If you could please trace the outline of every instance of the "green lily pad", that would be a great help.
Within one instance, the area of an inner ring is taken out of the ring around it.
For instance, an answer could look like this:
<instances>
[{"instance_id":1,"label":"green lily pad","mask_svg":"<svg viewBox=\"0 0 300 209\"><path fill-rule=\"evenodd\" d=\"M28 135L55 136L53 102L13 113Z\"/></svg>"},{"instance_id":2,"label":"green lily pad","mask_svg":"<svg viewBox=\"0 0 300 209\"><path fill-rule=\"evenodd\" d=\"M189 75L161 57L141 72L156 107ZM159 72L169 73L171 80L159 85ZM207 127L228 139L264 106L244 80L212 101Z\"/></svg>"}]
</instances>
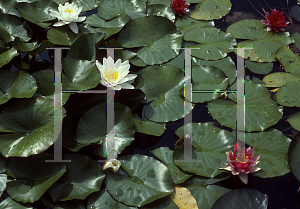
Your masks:
<instances>
[{"instance_id":1,"label":"green lily pad","mask_svg":"<svg viewBox=\"0 0 300 209\"><path fill-rule=\"evenodd\" d=\"M250 40L243 41L238 43L237 48L241 48L248 47L244 49L245 55L245 60L249 57L251 61L262 62L272 62L276 61L275 56L276 51L281 47L289 44L294 42L293 38L289 37L289 33L285 32L275 33L271 31L267 32L264 28L265 26L260 20L250 19L242 20L235 23L229 26L225 32L230 33L237 39L248 39ZM249 47L254 49L246 49Z\"/></svg>"},{"instance_id":2,"label":"green lily pad","mask_svg":"<svg viewBox=\"0 0 300 209\"><path fill-rule=\"evenodd\" d=\"M7 183L7 192L12 199L25 203L29 202L33 203L35 201L41 198L41 197L51 185L59 179L66 171L66 167L64 163L56 162L45 162L45 160L53 160L54 156L44 152L38 155L34 155L26 158L12 158L7 167L7 175L16 179Z\"/></svg>"},{"instance_id":3,"label":"green lily pad","mask_svg":"<svg viewBox=\"0 0 300 209\"><path fill-rule=\"evenodd\" d=\"M67 83L63 81L63 90L85 90L90 89L95 87L99 84L100 80L100 74L98 69L95 64L95 62L86 60L78 60L70 58L64 58L62 62L62 67L65 73L68 80L66 79Z\"/></svg>"},{"instance_id":4,"label":"green lily pad","mask_svg":"<svg viewBox=\"0 0 300 209\"><path fill-rule=\"evenodd\" d=\"M152 203L146 205L141 208L143 209L179 209L179 208L176 204L171 198L167 196L168 197L161 198L152 202Z\"/></svg>"},{"instance_id":5,"label":"green lily pad","mask_svg":"<svg viewBox=\"0 0 300 209\"><path fill-rule=\"evenodd\" d=\"M183 170L203 176L207 177L212 178L223 172L219 168L227 164L227 160L225 152L228 152L228 150L232 149L236 141L235 136L229 132L225 130L220 129L210 124L204 123L192 123L192 160L197 160L202 162L181 162L177 160L184 160L184 147L175 147L173 155L174 161L175 159L175 164ZM176 135L180 137L184 135L184 126L182 126L175 131Z\"/></svg>"},{"instance_id":6,"label":"green lily pad","mask_svg":"<svg viewBox=\"0 0 300 209\"><path fill-rule=\"evenodd\" d=\"M6 188L7 179L7 175L5 174L0 174L0 197L3 193L3 192Z\"/></svg>"},{"instance_id":7,"label":"green lily pad","mask_svg":"<svg viewBox=\"0 0 300 209\"><path fill-rule=\"evenodd\" d=\"M184 182L193 175L183 171L178 167L174 164L173 159L173 151L172 151L167 147L162 147L152 150L152 153L158 158L163 161L171 173L174 183L175 184L179 184Z\"/></svg>"},{"instance_id":8,"label":"green lily pad","mask_svg":"<svg viewBox=\"0 0 300 209\"><path fill-rule=\"evenodd\" d=\"M298 48L299 50L300 48L300 34L297 32L293 34L292 37L293 39L294 37L295 41L294 46Z\"/></svg>"},{"instance_id":9,"label":"green lily pad","mask_svg":"<svg viewBox=\"0 0 300 209\"><path fill-rule=\"evenodd\" d=\"M137 154L119 158L122 167L129 175L129 176L118 173L106 173L107 176L105 180L105 185L110 195L116 200L129 206L133 206L138 207L145 205L153 201L171 194L174 190L172 177L170 172L166 166L151 157ZM122 184L119 183L121 180Z\"/></svg>"},{"instance_id":10,"label":"green lily pad","mask_svg":"<svg viewBox=\"0 0 300 209\"><path fill-rule=\"evenodd\" d=\"M180 89L182 89L184 84L183 76L183 72L178 68L171 66L150 66L139 71L138 74L141 75L144 80L144 86L140 89L145 93L147 100L146 102L151 102L151 104L144 106L144 112L146 117L151 120L157 122L163 122L174 121L179 119L185 116L185 114L183 106L184 104L184 98L181 96ZM164 78L168 78L167 80Z\"/></svg>"},{"instance_id":11,"label":"green lily pad","mask_svg":"<svg viewBox=\"0 0 300 209\"><path fill-rule=\"evenodd\" d=\"M36 81L36 83L38 87L38 89L36 93L40 95L40 96L44 96L53 100L54 100L55 87L53 84L53 80L55 75L55 71L51 70L41 70L34 73L32 73L32 75ZM70 95L70 93L62 93L62 104L65 104L67 101ZM63 74L62 75L62 83L65 85L70 85L70 82L67 77ZM59 85L61 84L56 84Z\"/></svg>"},{"instance_id":12,"label":"green lily pad","mask_svg":"<svg viewBox=\"0 0 300 209\"><path fill-rule=\"evenodd\" d=\"M131 58L130 63L136 66L142 67L146 67L148 65L146 64L145 64L141 58L137 57L136 57L132 59Z\"/></svg>"},{"instance_id":13,"label":"green lily pad","mask_svg":"<svg viewBox=\"0 0 300 209\"><path fill-rule=\"evenodd\" d=\"M260 193L260 192L250 188L244 188L242 189L237 189L229 192L220 197L215 203L212 208L213 209L219 209L236 208L251 209L255 208L260 209L267 209L268 205L268 197L266 194Z\"/></svg>"},{"instance_id":14,"label":"green lily pad","mask_svg":"<svg viewBox=\"0 0 300 209\"><path fill-rule=\"evenodd\" d=\"M175 20L175 15L172 9L169 5L167 6L161 5L163 4L152 4L147 6L147 16L148 16L152 15L165 17L169 19L174 22Z\"/></svg>"},{"instance_id":15,"label":"green lily pad","mask_svg":"<svg viewBox=\"0 0 300 209\"><path fill-rule=\"evenodd\" d=\"M14 208L23 209L33 209L33 208L30 203L20 203L16 202L12 199L9 197L5 199L0 203L0 208L11 209L16 209Z\"/></svg>"},{"instance_id":16,"label":"green lily pad","mask_svg":"<svg viewBox=\"0 0 300 209\"><path fill-rule=\"evenodd\" d=\"M85 34L81 36L73 43L68 51L67 56L67 58L82 60L95 60L96 54L95 44L99 42L104 38L104 34L102 33L88 33L90 34Z\"/></svg>"},{"instance_id":17,"label":"green lily pad","mask_svg":"<svg viewBox=\"0 0 300 209\"><path fill-rule=\"evenodd\" d=\"M85 144L86 145L99 142L106 138L107 132L107 119L106 104L101 104L92 108L86 112L79 122L76 135L76 141L81 144ZM115 111L114 127L115 141L115 149L119 155L123 149L127 146L134 140L135 128L134 119L129 108L121 104L116 103L114 107ZM104 142L101 154L102 156L106 157L106 147Z\"/></svg>"},{"instance_id":18,"label":"green lily pad","mask_svg":"<svg viewBox=\"0 0 300 209\"><path fill-rule=\"evenodd\" d=\"M55 203L54 207L52 208L55 209L86 209L86 208L82 200L72 199L74 200L67 201L63 201Z\"/></svg>"},{"instance_id":19,"label":"green lily pad","mask_svg":"<svg viewBox=\"0 0 300 209\"><path fill-rule=\"evenodd\" d=\"M54 136L54 128L60 128L55 126L54 125L54 107L53 105L54 101L50 99L41 97L36 98L24 99L13 104L7 107L1 112L0 117L0 126L9 131L14 133L8 134L0 135L0 151L3 156L8 157L18 156L19 157L26 157L30 155L34 155L42 152L47 149L55 142L59 135ZM65 115L65 111L62 106L62 119Z\"/></svg>"},{"instance_id":20,"label":"green lily pad","mask_svg":"<svg viewBox=\"0 0 300 209\"><path fill-rule=\"evenodd\" d=\"M147 46L169 34L176 32L176 27L174 23L168 19L164 17L156 16L148 16L140 18L131 21L126 24L119 34L119 41L122 46L127 48L131 48L143 46ZM134 33L131 32L134 31ZM155 31L155 33L152 32Z\"/></svg>"},{"instance_id":21,"label":"green lily pad","mask_svg":"<svg viewBox=\"0 0 300 209\"><path fill-rule=\"evenodd\" d=\"M64 159L67 160L71 160L71 162L66 162L67 170L61 178L49 188L48 192L51 198L54 202L61 201L65 201L75 199L79 199L83 200L90 194L96 191L100 190L103 179L104 180L105 176L104 172L102 168L98 163L98 162L93 160L82 154L78 153L66 153Z\"/></svg>"},{"instance_id":22,"label":"green lily pad","mask_svg":"<svg viewBox=\"0 0 300 209\"><path fill-rule=\"evenodd\" d=\"M276 58L279 60L285 71L289 72L296 75L300 77L300 56L294 53L286 46L282 47L276 52Z\"/></svg>"},{"instance_id":23,"label":"green lily pad","mask_svg":"<svg viewBox=\"0 0 300 209\"><path fill-rule=\"evenodd\" d=\"M300 4L296 5L292 7L291 6L289 13L290 11L291 18L292 16L295 20L300 21L300 9L299 5Z\"/></svg>"},{"instance_id":24,"label":"green lily pad","mask_svg":"<svg viewBox=\"0 0 300 209\"><path fill-rule=\"evenodd\" d=\"M62 26L64 27L59 27L51 28L47 33L47 37L52 43L60 45L64 45L69 46L74 43L81 34L80 33L80 29L77 35L69 29L69 26Z\"/></svg>"},{"instance_id":25,"label":"green lily pad","mask_svg":"<svg viewBox=\"0 0 300 209\"><path fill-rule=\"evenodd\" d=\"M249 132L254 131L262 131L275 124L280 120L282 116L282 112L280 108L276 102L270 98L270 94L269 90L265 87L259 84L255 84L254 82L245 80L245 107L240 107L245 109L245 131ZM227 100L222 100L220 99L214 100L208 103L208 109L213 118L217 120L220 124L232 128L230 129L236 130L236 111L237 107L236 100L236 96L229 94L231 99L235 100L235 102Z\"/></svg>"},{"instance_id":26,"label":"green lily pad","mask_svg":"<svg viewBox=\"0 0 300 209\"><path fill-rule=\"evenodd\" d=\"M170 6L171 5L171 1L167 0L148 0L147 3L147 5L160 4L166 6Z\"/></svg>"},{"instance_id":27,"label":"green lily pad","mask_svg":"<svg viewBox=\"0 0 300 209\"><path fill-rule=\"evenodd\" d=\"M0 73L0 104L2 104L12 98L28 98L32 97L35 92L37 91L37 87L35 79L28 73L24 71L1 70Z\"/></svg>"},{"instance_id":28,"label":"green lily pad","mask_svg":"<svg viewBox=\"0 0 300 209\"><path fill-rule=\"evenodd\" d=\"M293 81L297 81L300 80L300 77L297 76L290 73L278 72L270 74L269 74L263 78L265 85L262 86L269 87L281 87L285 85L285 84Z\"/></svg>"},{"instance_id":29,"label":"green lily pad","mask_svg":"<svg viewBox=\"0 0 300 209\"><path fill-rule=\"evenodd\" d=\"M25 42L29 41L31 39L32 35L32 30L29 25L28 23L24 22L24 20L16 16L8 14L0 14L0 20L1 24L0 29L0 37L7 43L14 41L16 37Z\"/></svg>"},{"instance_id":30,"label":"green lily pad","mask_svg":"<svg viewBox=\"0 0 300 209\"><path fill-rule=\"evenodd\" d=\"M253 156L260 155L259 163L255 166L262 169L252 174L263 178L268 178L285 175L290 172L289 167L287 163L288 159L287 158L288 148L291 142L291 140L283 134L283 133L276 129L270 129L267 131L255 133L245 133L245 143L252 147L256 148Z\"/></svg>"},{"instance_id":31,"label":"green lily pad","mask_svg":"<svg viewBox=\"0 0 300 209\"><path fill-rule=\"evenodd\" d=\"M213 93L207 93L193 92L192 95L192 102L195 103L202 103L210 101L217 98L221 95L221 91L219 94L217 90L226 90L226 89L228 85L228 79L224 73L223 71L216 67L207 65L201 65L199 66L193 66L192 69L192 81L193 88L192 86L192 91L206 91L204 90L216 91Z\"/></svg>"},{"instance_id":32,"label":"green lily pad","mask_svg":"<svg viewBox=\"0 0 300 209\"><path fill-rule=\"evenodd\" d=\"M127 15L121 15L109 21L106 21L98 16L97 14L92 14L87 17L84 23L84 24L88 24L91 26L103 28L116 28L123 27L126 23L130 21L132 19Z\"/></svg>"},{"instance_id":33,"label":"green lily pad","mask_svg":"<svg viewBox=\"0 0 300 209\"><path fill-rule=\"evenodd\" d=\"M289 107L300 107L300 82L298 81L293 81L288 83L283 86L277 91L276 96L277 102L281 105Z\"/></svg>"},{"instance_id":34,"label":"green lily pad","mask_svg":"<svg viewBox=\"0 0 300 209\"><path fill-rule=\"evenodd\" d=\"M289 165L292 172L295 177L299 180L300 180L300 160L299 156L300 150L300 137L298 134L292 141L290 144L288 152Z\"/></svg>"},{"instance_id":35,"label":"green lily pad","mask_svg":"<svg viewBox=\"0 0 300 209\"><path fill-rule=\"evenodd\" d=\"M96 0L92 1L88 0L73 0L72 3L73 3L79 7L83 7L81 12L89 11L90 10L94 9L100 4L101 0Z\"/></svg>"},{"instance_id":36,"label":"green lily pad","mask_svg":"<svg viewBox=\"0 0 300 209\"><path fill-rule=\"evenodd\" d=\"M273 69L273 63L259 63L248 60L245 60L245 64L248 69L252 72L258 74L266 74L270 73Z\"/></svg>"},{"instance_id":37,"label":"green lily pad","mask_svg":"<svg viewBox=\"0 0 300 209\"><path fill-rule=\"evenodd\" d=\"M189 41L193 41L199 43L201 43L194 46L196 48L201 48L192 50L192 55L201 59L208 60L217 60L226 57L229 52L234 51L230 48L236 45L236 41L234 37L230 34L224 32L219 29L213 28L196 28L186 32L184 36L184 40Z\"/></svg>"},{"instance_id":38,"label":"green lily pad","mask_svg":"<svg viewBox=\"0 0 300 209\"><path fill-rule=\"evenodd\" d=\"M190 17L198 20L208 20L219 19L229 13L230 10L232 5L231 4L230 0L217 0L213 1L207 0L200 0L196 7L192 12L190 15Z\"/></svg>"},{"instance_id":39,"label":"green lily pad","mask_svg":"<svg viewBox=\"0 0 300 209\"><path fill-rule=\"evenodd\" d=\"M14 15L20 17L21 17L18 10L15 9L15 7L17 3L17 1L15 0L2 0L0 3L0 9L1 13L9 14Z\"/></svg>"},{"instance_id":40,"label":"green lily pad","mask_svg":"<svg viewBox=\"0 0 300 209\"><path fill-rule=\"evenodd\" d=\"M54 11L58 12L58 6L55 2L46 0L41 0L31 3L26 3L24 2L18 3L16 7L19 11L21 16L27 20L40 26L41 27L45 28L51 25L51 23L46 21L56 20L56 17L50 13Z\"/></svg>"},{"instance_id":41,"label":"green lily pad","mask_svg":"<svg viewBox=\"0 0 300 209\"><path fill-rule=\"evenodd\" d=\"M152 121L146 120L135 119L135 121L136 131L140 133L156 136L160 136L164 133L166 128L165 129L166 124L164 123L157 123Z\"/></svg>"},{"instance_id":42,"label":"green lily pad","mask_svg":"<svg viewBox=\"0 0 300 209\"><path fill-rule=\"evenodd\" d=\"M6 172L6 158L4 156L0 155L0 173L2 173Z\"/></svg>"},{"instance_id":43,"label":"green lily pad","mask_svg":"<svg viewBox=\"0 0 300 209\"><path fill-rule=\"evenodd\" d=\"M287 120L293 128L299 131L300 131L300 112L296 113L289 117Z\"/></svg>"},{"instance_id":44,"label":"green lily pad","mask_svg":"<svg viewBox=\"0 0 300 209\"><path fill-rule=\"evenodd\" d=\"M7 50L0 54L0 67L1 67L5 65L10 62L13 58L19 54L18 51L14 48L10 48L12 49Z\"/></svg>"},{"instance_id":45,"label":"green lily pad","mask_svg":"<svg viewBox=\"0 0 300 209\"><path fill-rule=\"evenodd\" d=\"M212 21L201 21L190 18L189 17L188 15L182 15L181 17L177 17L175 24L178 30L183 34L189 30L196 28L203 27L214 27L214 22Z\"/></svg>"},{"instance_id":46,"label":"green lily pad","mask_svg":"<svg viewBox=\"0 0 300 209\"><path fill-rule=\"evenodd\" d=\"M174 34L168 34L162 38L153 42L153 43L149 45L144 47L137 52L137 57L141 58L144 63L148 65L161 64L170 60L177 56L179 53L179 49L181 45L182 40L182 36L179 32Z\"/></svg>"},{"instance_id":47,"label":"green lily pad","mask_svg":"<svg viewBox=\"0 0 300 209\"><path fill-rule=\"evenodd\" d=\"M229 178L229 175L224 174L226 175L222 175L222 177L218 176L212 179L211 178L199 177L194 177L189 179L189 180L182 184L182 186L183 186L189 190L193 196L197 201L198 207L202 209L211 209L216 200L223 195L232 190L216 185L212 185L212 184L223 180Z\"/></svg>"},{"instance_id":48,"label":"green lily pad","mask_svg":"<svg viewBox=\"0 0 300 209\"><path fill-rule=\"evenodd\" d=\"M89 197L87 205L87 208L102 209L112 208L125 209L137 209L137 207L133 207L127 206L119 202L112 198L108 192L102 189L100 191L92 194Z\"/></svg>"},{"instance_id":49,"label":"green lily pad","mask_svg":"<svg viewBox=\"0 0 300 209\"><path fill-rule=\"evenodd\" d=\"M27 43L22 42L19 38L16 38L14 42L13 43L13 48L17 49L18 51L27 52L32 51L38 47L38 43L37 42Z\"/></svg>"}]
</instances>

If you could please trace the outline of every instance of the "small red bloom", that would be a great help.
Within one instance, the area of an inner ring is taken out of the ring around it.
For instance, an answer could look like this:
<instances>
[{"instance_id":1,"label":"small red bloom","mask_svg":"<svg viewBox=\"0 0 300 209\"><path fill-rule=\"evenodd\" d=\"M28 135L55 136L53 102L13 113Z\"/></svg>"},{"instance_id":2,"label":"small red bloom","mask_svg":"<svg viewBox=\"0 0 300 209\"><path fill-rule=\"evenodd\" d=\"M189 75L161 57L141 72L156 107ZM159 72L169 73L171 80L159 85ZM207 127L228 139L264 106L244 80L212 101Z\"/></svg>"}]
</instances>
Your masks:
<instances>
[{"instance_id":1,"label":"small red bloom","mask_svg":"<svg viewBox=\"0 0 300 209\"><path fill-rule=\"evenodd\" d=\"M282 15L284 14L284 12L278 13L280 12L275 10L277 9L272 9L271 14L271 16L269 12L266 12L267 18L266 16L266 20L261 20L262 23L266 25L268 25L267 30L268 31L272 30L272 29L277 32L280 30L282 31L286 30L283 28L289 24L289 22L287 21L285 21L286 16Z\"/></svg>"},{"instance_id":2,"label":"small red bloom","mask_svg":"<svg viewBox=\"0 0 300 209\"><path fill-rule=\"evenodd\" d=\"M238 175L242 182L246 183L247 185L248 179L248 174L251 172L255 172L261 169L257 167L253 167L260 161L257 160L261 157L259 155L254 157L253 156L254 152L254 148L249 147L246 151L245 146L242 150L238 144L235 145L233 153L231 152L233 151L226 152L227 155L227 159L229 164L220 168L226 170L231 171L233 175Z\"/></svg>"},{"instance_id":3,"label":"small red bloom","mask_svg":"<svg viewBox=\"0 0 300 209\"><path fill-rule=\"evenodd\" d=\"M177 14L181 16L183 14L181 13L187 14L188 12L186 10L189 5L184 3L186 3L186 1L184 0L171 0L171 6L175 14Z\"/></svg>"}]
</instances>

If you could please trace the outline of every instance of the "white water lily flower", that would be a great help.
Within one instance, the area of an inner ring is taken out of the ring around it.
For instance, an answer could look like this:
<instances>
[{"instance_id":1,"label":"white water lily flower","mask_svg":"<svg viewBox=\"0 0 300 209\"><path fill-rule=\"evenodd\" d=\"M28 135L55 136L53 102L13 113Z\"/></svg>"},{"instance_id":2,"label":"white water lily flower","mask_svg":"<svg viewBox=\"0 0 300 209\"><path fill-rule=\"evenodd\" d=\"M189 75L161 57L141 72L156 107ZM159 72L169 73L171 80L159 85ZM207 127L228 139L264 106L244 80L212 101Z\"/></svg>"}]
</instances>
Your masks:
<instances>
[{"instance_id":1,"label":"white water lily flower","mask_svg":"<svg viewBox=\"0 0 300 209\"><path fill-rule=\"evenodd\" d=\"M134 89L134 86L130 85L138 75L130 74L129 75L129 71L130 65L128 61L128 60L122 63L120 58L119 58L115 64L113 60L110 56L108 59L104 58L103 59L103 66L97 59L96 62L97 68L99 69L101 76L100 83L105 86L111 87L115 90L128 89Z\"/></svg>"},{"instance_id":2,"label":"white water lily flower","mask_svg":"<svg viewBox=\"0 0 300 209\"><path fill-rule=\"evenodd\" d=\"M106 170L114 172L117 172L119 169L121 165L121 162L118 160L114 159L110 159L106 161L102 166L102 167L104 171Z\"/></svg>"},{"instance_id":3,"label":"white water lily flower","mask_svg":"<svg viewBox=\"0 0 300 209\"><path fill-rule=\"evenodd\" d=\"M68 24L69 24L70 29L75 33L77 34L78 32L78 27L76 23L77 22L81 22L85 20L86 18L85 16L79 17L78 16L80 13L82 9L82 7L78 7L73 3L69 4L69 2L66 2L64 5L60 4L59 3L58 11L60 12L52 11L51 13L60 20L60 21L52 25L55 26L62 26Z\"/></svg>"}]
</instances>

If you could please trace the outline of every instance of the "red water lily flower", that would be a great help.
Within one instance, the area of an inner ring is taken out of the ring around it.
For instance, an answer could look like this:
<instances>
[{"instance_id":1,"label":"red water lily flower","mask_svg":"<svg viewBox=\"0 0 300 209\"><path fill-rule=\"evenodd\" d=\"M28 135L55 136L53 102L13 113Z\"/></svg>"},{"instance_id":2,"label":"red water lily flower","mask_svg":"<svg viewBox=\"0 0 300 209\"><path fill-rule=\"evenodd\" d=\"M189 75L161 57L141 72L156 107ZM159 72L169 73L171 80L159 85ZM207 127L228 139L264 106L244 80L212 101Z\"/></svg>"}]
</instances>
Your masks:
<instances>
[{"instance_id":1,"label":"red water lily flower","mask_svg":"<svg viewBox=\"0 0 300 209\"><path fill-rule=\"evenodd\" d=\"M175 14L180 15L181 17L182 13L187 14L188 12L186 10L189 5L184 3L186 3L186 1L184 0L171 0L171 6Z\"/></svg>"},{"instance_id":2,"label":"red water lily flower","mask_svg":"<svg viewBox=\"0 0 300 209\"><path fill-rule=\"evenodd\" d=\"M282 15L284 14L284 12L278 13L280 12L275 10L277 9L272 9L271 14L268 12L266 12L266 20L261 20L262 23L266 25L268 25L267 30L268 31L272 30L272 29L277 32L280 30L282 31L286 30L283 28L289 24L289 22L287 21L285 21L286 16Z\"/></svg>"},{"instance_id":3,"label":"red water lily flower","mask_svg":"<svg viewBox=\"0 0 300 209\"><path fill-rule=\"evenodd\" d=\"M232 151L226 152L227 156L227 159L229 164L220 168L229 171L231 171L233 175L238 175L242 182L243 182L247 185L248 179L248 174L251 172L255 172L261 169L262 168L254 167L259 161L257 160L261 157L259 155L254 157L253 158L254 148L249 147L246 151L246 148L241 149L239 145L237 143L232 154Z\"/></svg>"}]
</instances>

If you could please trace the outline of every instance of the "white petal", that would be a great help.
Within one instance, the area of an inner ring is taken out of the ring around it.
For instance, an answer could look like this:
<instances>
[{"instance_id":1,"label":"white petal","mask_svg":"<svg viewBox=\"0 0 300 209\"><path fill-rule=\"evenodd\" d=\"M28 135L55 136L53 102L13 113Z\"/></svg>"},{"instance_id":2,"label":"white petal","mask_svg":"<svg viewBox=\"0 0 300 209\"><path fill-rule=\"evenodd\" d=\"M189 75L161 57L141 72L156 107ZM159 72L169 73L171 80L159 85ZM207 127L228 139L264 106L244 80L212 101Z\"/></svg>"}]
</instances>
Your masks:
<instances>
[{"instance_id":1,"label":"white petal","mask_svg":"<svg viewBox=\"0 0 300 209\"><path fill-rule=\"evenodd\" d=\"M114 69L114 63L113 59L109 56L107 60L107 64L106 62L107 66L106 64L107 68L106 67L107 70Z\"/></svg>"},{"instance_id":2,"label":"white petal","mask_svg":"<svg viewBox=\"0 0 300 209\"><path fill-rule=\"evenodd\" d=\"M121 59L118 59L115 64L115 68L119 68L121 65Z\"/></svg>"},{"instance_id":3,"label":"white petal","mask_svg":"<svg viewBox=\"0 0 300 209\"><path fill-rule=\"evenodd\" d=\"M128 75L123 78L118 82L119 84L127 82L127 81L135 79L135 78L138 76L134 74L130 74Z\"/></svg>"},{"instance_id":4,"label":"white petal","mask_svg":"<svg viewBox=\"0 0 300 209\"><path fill-rule=\"evenodd\" d=\"M272 29L269 25L267 28L267 31L271 31Z\"/></svg>"},{"instance_id":5,"label":"white petal","mask_svg":"<svg viewBox=\"0 0 300 209\"><path fill-rule=\"evenodd\" d=\"M76 23L73 22L69 24L70 29L76 34L78 34L78 27Z\"/></svg>"},{"instance_id":6,"label":"white petal","mask_svg":"<svg viewBox=\"0 0 300 209\"><path fill-rule=\"evenodd\" d=\"M114 85L114 90L121 90L122 86L121 88L121 85L116 85L115 87Z\"/></svg>"},{"instance_id":7,"label":"white petal","mask_svg":"<svg viewBox=\"0 0 300 209\"><path fill-rule=\"evenodd\" d=\"M65 25L66 24L62 21L60 21L54 24L53 25L53 26L57 27Z\"/></svg>"},{"instance_id":8,"label":"white petal","mask_svg":"<svg viewBox=\"0 0 300 209\"><path fill-rule=\"evenodd\" d=\"M248 175L244 173L240 173L239 176L239 177L243 183L247 184L248 182Z\"/></svg>"},{"instance_id":9,"label":"white petal","mask_svg":"<svg viewBox=\"0 0 300 209\"><path fill-rule=\"evenodd\" d=\"M59 12L55 11L51 11L51 14L59 19L61 19L61 16Z\"/></svg>"},{"instance_id":10,"label":"white petal","mask_svg":"<svg viewBox=\"0 0 300 209\"><path fill-rule=\"evenodd\" d=\"M80 17L79 17L76 19L72 21L76 22L81 22L85 20L86 18L86 16L82 16Z\"/></svg>"},{"instance_id":11,"label":"white petal","mask_svg":"<svg viewBox=\"0 0 300 209\"><path fill-rule=\"evenodd\" d=\"M108 85L105 83L107 82L104 82L101 78L100 80L100 84L104 86Z\"/></svg>"},{"instance_id":12,"label":"white petal","mask_svg":"<svg viewBox=\"0 0 300 209\"><path fill-rule=\"evenodd\" d=\"M124 89L134 89L134 86L131 85L127 83L124 83L119 85Z\"/></svg>"}]
</instances>

